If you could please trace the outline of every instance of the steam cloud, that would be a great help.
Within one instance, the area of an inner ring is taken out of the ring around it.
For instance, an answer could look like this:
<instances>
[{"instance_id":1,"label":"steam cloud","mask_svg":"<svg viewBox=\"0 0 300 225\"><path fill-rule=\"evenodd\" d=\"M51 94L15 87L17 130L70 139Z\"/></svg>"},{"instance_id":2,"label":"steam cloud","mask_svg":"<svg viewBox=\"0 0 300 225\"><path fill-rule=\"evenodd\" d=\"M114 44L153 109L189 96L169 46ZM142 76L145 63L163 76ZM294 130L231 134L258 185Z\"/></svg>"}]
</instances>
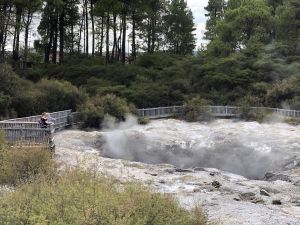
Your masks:
<instances>
[{"instance_id":1,"label":"steam cloud","mask_svg":"<svg viewBox=\"0 0 300 225\"><path fill-rule=\"evenodd\" d=\"M120 123L115 123L112 119L108 120L107 125L108 129L103 132L104 143L101 153L104 157L117 158L152 164L158 164L165 163L172 164L180 168L205 167L216 168L245 176L249 178L257 179L261 179L267 171L282 170L286 164L296 159L300 154L300 127L292 127L288 125L280 123L272 124L259 124L255 122L236 122L228 120L218 120L209 124L193 123L188 123L176 120L162 120L154 121L146 126L139 126L133 116L128 116L126 122Z\"/></svg>"}]
</instances>

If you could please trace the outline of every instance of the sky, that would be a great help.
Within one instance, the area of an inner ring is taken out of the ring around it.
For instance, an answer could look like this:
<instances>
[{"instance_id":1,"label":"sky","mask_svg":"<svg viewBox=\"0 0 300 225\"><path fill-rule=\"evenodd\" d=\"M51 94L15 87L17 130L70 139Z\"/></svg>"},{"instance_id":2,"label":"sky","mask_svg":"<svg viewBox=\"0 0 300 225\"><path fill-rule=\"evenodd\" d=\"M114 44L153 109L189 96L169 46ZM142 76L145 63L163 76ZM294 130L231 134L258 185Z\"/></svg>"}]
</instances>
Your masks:
<instances>
[{"instance_id":1,"label":"sky","mask_svg":"<svg viewBox=\"0 0 300 225\"><path fill-rule=\"evenodd\" d=\"M202 42L204 44L208 42L204 40L203 41L203 36L205 29L206 18L205 16L206 12L204 8L206 5L207 7L208 0L186 0L188 5L191 9L193 13L194 19L195 19L194 22L196 26L196 31L195 31L197 39L197 46L200 46Z\"/></svg>"}]
</instances>

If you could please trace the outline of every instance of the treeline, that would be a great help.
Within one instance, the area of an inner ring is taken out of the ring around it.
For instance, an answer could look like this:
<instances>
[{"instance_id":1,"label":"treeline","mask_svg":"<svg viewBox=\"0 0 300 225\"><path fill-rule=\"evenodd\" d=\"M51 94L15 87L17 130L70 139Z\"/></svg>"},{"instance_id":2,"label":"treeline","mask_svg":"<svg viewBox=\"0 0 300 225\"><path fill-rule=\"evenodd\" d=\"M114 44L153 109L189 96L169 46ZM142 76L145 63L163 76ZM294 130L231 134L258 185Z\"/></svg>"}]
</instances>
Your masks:
<instances>
[{"instance_id":1,"label":"treeline","mask_svg":"<svg viewBox=\"0 0 300 225\"><path fill-rule=\"evenodd\" d=\"M181 51L173 51L170 44L167 52L157 50L147 53L148 41L143 41L144 53L138 56L129 64L115 63L111 64L111 57L115 54L111 51L107 60L104 50L102 58L96 51L94 57L84 54L83 41L80 45L82 51L79 55L74 44L75 54L65 54L62 64L48 63L37 63L33 67L22 70L6 66L6 70L0 70L0 117L10 117L37 114L46 111L71 108L75 110L87 108L94 112L103 107L103 102L98 101L101 97L112 94L123 99L139 108L176 105L180 105L189 100L199 96L204 100L216 105L263 106L296 109L300 109L300 50L299 46L300 34L300 3L296 0L270 1L264 0L210 0L206 8L208 20L205 36L210 41L206 48L199 49L197 55L186 55ZM117 19L118 23L122 21L122 17L118 14ZM126 21L132 23L130 17L126 15ZM109 13L111 23L114 14ZM120 35L120 25L116 34ZM131 34L130 29L126 29L127 34ZM139 38L135 46L143 39ZM155 44L162 43L156 39ZM169 7L176 2L171 1ZM182 19L175 17L180 23ZM137 34L142 31L139 27Z\"/></svg>"},{"instance_id":2,"label":"treeline","mask_svg":"<svg viewBox=\"0 0 300 225\"><path fill-rule=\"evenodd\" d=\"M299 84L300 52L299 44L300 36L300 2L296 0L210 0L206 8L208 18L205 36L209 43L206 50L200 52L202 61L194 69L192 80L194 88L200 92L204 92L209 93L207 97L213 100L224 104L233 103L239 104L247 102L252 105L265 105L275 107L283 107L300 108L299 96L300 96Z\"/></svg>"},{"instance_id":3,"label":"treeline","mask_svg":"<svg viewBox=\"0 0 300 225\"><path fill-rule=\"evenodd\" d=\"M193 15L184 0L67 0L0 0L0 57L3 62L7 48L12 48L12 57L15 62L21 60L27 62L29 51L29 29L35 29L32 22L39 22L38 30L41 40L35 40L34 48L43 54L44 63L63 63L65 53L72 54L80 54L104 56L107 63L134 61L140 51L151 53L158 51L164 51L179 54L191 54L195 46ZM24 45L21 46L21 39L24 35Z\"/></svg>"}]
</instances>

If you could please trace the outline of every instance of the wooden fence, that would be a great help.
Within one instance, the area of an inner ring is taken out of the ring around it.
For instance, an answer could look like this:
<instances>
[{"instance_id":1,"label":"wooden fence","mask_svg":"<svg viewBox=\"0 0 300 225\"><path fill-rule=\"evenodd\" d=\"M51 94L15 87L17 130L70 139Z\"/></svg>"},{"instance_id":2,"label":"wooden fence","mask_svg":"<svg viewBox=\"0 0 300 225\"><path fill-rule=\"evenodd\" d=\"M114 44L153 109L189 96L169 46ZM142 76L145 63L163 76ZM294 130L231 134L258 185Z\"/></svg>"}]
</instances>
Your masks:
<instances>
[{"instance_id":1,"label":"wooden fence","mask_svg":"<svg viewBox=\"0 0 300 225\"><path fill-rule=\"evenodd\" d=\"M147 117L151 119L165 118L175 116L180 116L184 114L184 107L182 106L171 106L169 107L148 108L146 109L138 109L137 112L138 116L143 117ZM218 117L239 117L244 109L242 107L232 106L203 106L203 109L208 112L213 116ZM300 110L293 110L273 108L263 107L251 107L247 110L252 113L256 114L257 113L268 113L276 115L280 115L285 117L294 118L300 118Z\"/></svg>"},{"instance_id":2,"label":"wooden fence","mask_svg":"<svg viewBox=\"0 0 300 225\"><path fill-rule=\"evenodd\" d=\"M65 110L67 111L62 111L50 113L50 122L54 122L49 127L45 128L41 128L39 121L40 121L41 115L35 116L27 117L5 120L0 122L0 130L3 130L6 138L8 142L13 144L28 145L47 145L51 147L54 145L53 140L54 133L61 130L65 129L69 124L69 117L71 113L71 110Z\"/></svg>"}]
</instances>

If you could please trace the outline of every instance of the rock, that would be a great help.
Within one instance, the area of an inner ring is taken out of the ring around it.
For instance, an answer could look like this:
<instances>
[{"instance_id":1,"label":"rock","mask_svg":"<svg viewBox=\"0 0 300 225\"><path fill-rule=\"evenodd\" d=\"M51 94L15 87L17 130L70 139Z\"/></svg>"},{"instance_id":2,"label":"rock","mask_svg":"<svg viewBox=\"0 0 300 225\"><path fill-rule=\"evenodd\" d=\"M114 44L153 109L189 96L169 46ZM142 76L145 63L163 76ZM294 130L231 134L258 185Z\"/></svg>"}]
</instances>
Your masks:
<instances>
[{"instance_id":1,"label":"rock","mask_svg":"<svg viewBox=\"0 0 300 225\"><path fill-rule=\"evenodd\" d=\"M259 203L262 204L264 203L264 200L260 198L256 198L250 201L251 202L257 204Z\"/></svg>"},{"instance_id":2,"label":"rock","mask_svg":"<svg viewBox=\"0 0 300 225\"><path fill-rule=\"evenodd\" d=\"M212 186L216 188L220 188L222 186L220 182L216 181L213 181L211 184Z\"/></svg>"},{"instance_id":3,"label":"rock","mask_svg":"<svg viewBox=\"0 0 300 225\"><path fill-rule=\"evenodd\" d=\"M256 197L255 198L255 193L251 192L247 192L245 193L240 193L239 196L241 200L246 201L251 201L255 199Z\"/></svg>"},{"instance_id":4,"label":"rock","mask_svg":"<svg viewBox=\"0 0 300 225\"><path fill-rule=\"evenodd\" d=\"M193 171L189 169L185 169L177 168L175 170L176 172L189 173L193 172Z\"/></svg>"},{"instance_id":5,"label":"rock","mask_svg":"<svg viewBox=\"0 0 300 225\"><path fill-rule=\"evenodd\" d=\"M288 182L292 182L291 178L290 177L290 176L284 174L269 172L268 171L265 175L265 180L269 181L273 181L280 180Z\"/></svg>"},{"instance_id":6,"label":"rock","mask_svg":"<svg viewBox=\"0 0 300 225\"><path fill-rule=\"evenodd\" d=\"M194 193L199 192L202 190L199 188L194 188L193 191Z\"/></svg>"},{"instance_id":7,"label":"rock","mask_svg":"<svg viewBox=\"0 0 300 225\"><path fill-rule=\"evenodd\" d=\"M204 168L200 167L196 167L192 169L196 172L199 171L206 171Z\"/></svg>"},{"instance_id":8,"label":"rock","mask_svg":"<svg viewBox=\"0 0 300 225\"><path fill-rule=\"evenodd\" d=\"M300 180L297 181L293 183L293 184L300 187Z\"/></svg>"},{"instance_id":9,"label":"rock","mask_svg":"<svg viewBox=\"0 0 300 225\"><path fill-rule=\"evenodd\" d=\"M300 160L294 160L290 162L288 162L288 163L284 165L284 169L286 170L290 170L295 169L300 167Z\"/></svg>"},{"instance_id":10,"label":"rock","mask_svg":"<svg viewBox=\"0 0 300 225\"><path fill-rule=\"evenodd\" d=\"M275 205L282 205L282 204L281 200L275 199L277 200L272 200L272 204Z\"/></svg>"},{"instance_id":11,"label":"rock","mask_svg":"<svg viewBox=\"0 0 300 225\"><path fill-rule=\"evenodd\" d=\"M252 203L264 203L264 201L260 198L256 197L256 194L252 192L246 192L244 193L240 193L239 196L240 200L244 201L248 201Z\"/></svg>"},{"instance_id":12,"label":"rock","mask_svg":"<svg viewBox=\"0 0 300 225\"><path fill-rule=\"evenodd\" d=\"M144 173L152 176L158 176L158 174L156 173L146 172Z\"/></svg>"},{"instance_id":13,"label":"rock","mask_svg":"<svg viewBox=\"0 0 300 225\"><path fill-rule=\"evenodd\" d=\"M270 194L264 189L260 189L260 194L266 196L268 196L269 198Z\"/></svg>"},{"instance_id":14,"label":"rock","mask_svg":"<svg viewBox=\"0 0 300 225\"><path fill-rule=\"evenodd\" d=\"M216 174L212 172L208 175L213 176L217 175Z\"/></svg>"},{"instance_id":15,"label":"rock","mask_svg":"<svg viewBox=\"0 0 300 225\"><path fill-rule=\"evenodd\" d=\"M159 180L160 185L161 184L165 184L167 182L164 180Z\"/></svg>"},{"instance_id":16,"label":"rock","mask_svg":"<svg viewBox=\"0 0 300 225\"><path fill-rule=\"evenodd\" d=\"M176 169L168 169L164 170L164 171L170 174L174 174L175 170Z\"/></svg>"}]
</instances>

